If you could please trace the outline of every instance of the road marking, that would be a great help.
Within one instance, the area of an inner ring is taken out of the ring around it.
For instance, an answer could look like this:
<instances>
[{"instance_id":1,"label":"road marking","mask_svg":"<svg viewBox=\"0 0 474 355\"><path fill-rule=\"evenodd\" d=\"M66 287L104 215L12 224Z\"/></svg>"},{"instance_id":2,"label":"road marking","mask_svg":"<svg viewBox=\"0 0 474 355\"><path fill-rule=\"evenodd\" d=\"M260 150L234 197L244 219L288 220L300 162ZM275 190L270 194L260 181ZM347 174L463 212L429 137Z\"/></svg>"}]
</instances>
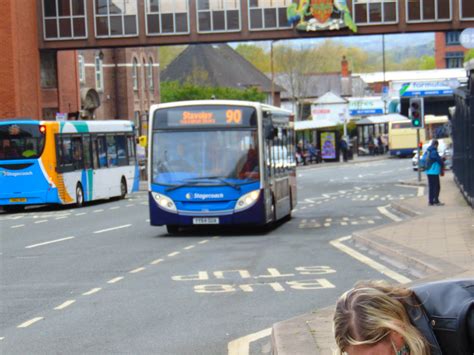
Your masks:
<instances>
[{"instance_id":1,"label":"road marking","mask_svg":"<svg viewBox=\"0 0 474 355\"><path fill-rule=\"evenodd\" d=\"M127 224L125 225L119 226L110 228L97 231L93 232L94 234L98 234L106 232L120 229L127 228L133 225L131 224Z\"/></svg>"},{"instance_id":2,"label":"road marking","mask_svg":"<svg viewBox=\"0 0 474 355\"><path fill-rule=\"evenodd\" d=\"M146 268L144 267L140 267L138 268L133 270L128 273L132 273L131 274L140 272L146 270Z\"/></svg>"},{"instance_id":3,"label":"road marking","mask_svg":"<svg viewBox=\"0 0 474 355\"><path fill-rule=\"evenodd\" d=\"M102 288L94 288L82 294L84 296L88 296L98 292L102 290Z\"/></svg>"},{"instance_id":4,"label":"road marking","mask_svg":"<svg viewBox=\"0 0 474 355\"><path fill-rule=\"evenodd\" d=\"M128 204L124 207L132 207L135 205L133 204Z\"/></svg>"},{"instance_id":5,"label":"road marking","mask_svg":"<svg viewBox=\"0 0 474 355\"><path fill-rule=\"evenodd\" d=\"M164 260L162 259L157 259L149 263L152 265L155 265L160 263Z\"/></svg>"},{"instance_id":6,"label":"road marking","mask_svg":"<svg viewBox=\"0 0 474 355\"><path fill-rule=\"evenodd\" d=\"M0 337L0 341L4 340L6 338L4 337Z\"/></svg>"},{"instance_id":7,"label":"road marking","mask_svg":"<svg viewBox=\"0 0 474 355\"><path fill-rule=\"evenodd\" d=\"M83 212L75 214L75 216L80 216L88 214L86 212Z\"/></svg>"},{"instance_id":8,"label":"road marking","mask_svg":"<svg viewBox=\"0 0 474 355\"><path fill-rule=\"evenodd\" d=\"M12 229L16 228L20 228L25 226L26 225L23 224L19 225L11 226Z\"/></svg>"},{"instance_id":9,"label":"road marking","mask_svg":"<svg viewBox=\"0 0 474 355\"><path fill-rule=\"evenodd\" d=\"M49 221L47 220L42 220L34 222L36 224L45 223Z\"/></svg>"},{"instance_id":10,"label":"road marking","mask_svg":"<svg viewBox=\"0 0 474 355\"><path fill-rule=\"evenodd\" d=\"M65 219L69 217L67 216L62 216L61 217L57 217L55 218L56 220Z\"/></svg>"},{"instance_id":11,"label":"road marking","mask_svg":"<svg viewBox=\"0 0 474 355\"><path fill-rule=\"evenodd\" d=\"M248 355L250 348L250 343L265 337L271 336L272 328L268 328L263 330L234 340L228 343L228 355Z\"/></svg>"},{"instance_id":12,"label":"road marking","mask_svg":"<svg viewBox=\"0 0 474 355\"><path fill-rule=\"evenodd\" d=\"M55 240L45 242L32 245L27 246L24 248L28 249L33 248L40 246L46 245L63 241L68 240L76 238L72 236L70 237L68 237Z\"/></svg>"},{"instance_id":13,"label":"road marking","mask_svg":"<svg viewBox=\"0 0 474 355\"><path fill-rule=\"evenodd\" d=\"M389 206L387 205L388 206L383 206L377 207L377 208L381 214L382 214L396 222L401 222L402 220L402 219L395 215L389 212L389 211L385 208Z\"/></svg>"},{"instance_id":14,"label":"road marking","mask_svg":"<svg viewBox=\"0 0 474 355\"><path fill-rule=\"evenodd\" d=\"M113 210L120 209L120 206L113 206L115 207L111 207L110 210Z\"/></svg>"},{"instance_id":15,"label":"road marking","mask_svg":"<svg viewBox=\"0 0 474 355\"><path fill-rule=\"evenodd\" d=\"M39 321L44 319L44 317L36 317L17 326L17 328L25 328Z\"/></svg>"},{"instance_id":16,"label":"road marking","mask_svg":"<svg viewBox=\"0 0 474 355\"><path fill-rule=\"evenodd\" d=\"M184 250L189 250L195 247L194 245L189 245L191 246L184 247Z\"/></svg>"},{"instance_id":17,"label":"road marking","mask_svg":"<svg viewBox=\"0 0 474 355\"><path fill-rule=\"evenodd\" d=\"M123 277L117 277L108 281L106 282L110 284L116 283L122 280L123 279L125 278Z\"/></svg>"},{"instance_id":18,"label":"road marking","mask_svg":"<svg viewBox=\"0 0 474 355\"><path fill-rule=\"evenodd\" d=\"M94 210L93 213L97 213L105 211L102 209L96 209L98 210Z\"/></svg>"},{"instance_id":19,"label":"road marking","mask_svg":"<svg viewBox=\"0 0 474 355\"><path fill-rule=\"evenodd\" d=\"M197 243L200 244L204 244L210 241L208 240L204 240Z\"/></svg>"},{"instance_id":20,"label":"road marking","mask_svg":"<svg viewBox=\"0 0 474 355\"><path fill-rule=\"evenodd\" d=\"M54 310L60 310L64 309L69 306L76 302L76 300L69 300L60 305L54 308Z\"/></svg>"},{"instance_id":21,"label":"road marking","mask_svg":"<svg viewBox=\"0 0 474 355\"><path fill-rule=\"evenodd\" d=\"M172 257L177 255L181 253L178 251L174 252L173 252L169 254L168 253L168 257Z\"/></svg>"},{"instance_id":22,"label":"road marking","mask_svg":"<svg viewBox=\"0 0 474 355\"><path fill-rule=\"evenodd\" d=\"M412 280L392 270L370 258L341 243L352 238L351 236L347 236L334 240L330 242L331 245L354 258L359 261L365 264L379 272L402 284L411 282Z\"/></svg>"}]
</instances>

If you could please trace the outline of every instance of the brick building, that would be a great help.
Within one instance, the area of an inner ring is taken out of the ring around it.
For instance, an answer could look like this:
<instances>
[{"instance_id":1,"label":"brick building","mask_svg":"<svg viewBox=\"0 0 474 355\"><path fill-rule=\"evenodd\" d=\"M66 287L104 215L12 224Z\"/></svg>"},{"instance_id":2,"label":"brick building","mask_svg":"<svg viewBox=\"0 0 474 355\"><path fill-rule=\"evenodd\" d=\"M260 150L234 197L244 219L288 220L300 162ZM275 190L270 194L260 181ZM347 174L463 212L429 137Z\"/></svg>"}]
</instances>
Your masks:
<instances>
[{"instance_id":1,"label":"brick building","mask_svg":"<svg viewBox=\"0 0 474 355\"><path fill-rule=\"evenodd\" d=\"M435 32L435 63L437 69L454 68L462 68L465 54L469 50L460 45L460 37L461 31L450 31L446 32Z\"/></svg>"}]
</instances>

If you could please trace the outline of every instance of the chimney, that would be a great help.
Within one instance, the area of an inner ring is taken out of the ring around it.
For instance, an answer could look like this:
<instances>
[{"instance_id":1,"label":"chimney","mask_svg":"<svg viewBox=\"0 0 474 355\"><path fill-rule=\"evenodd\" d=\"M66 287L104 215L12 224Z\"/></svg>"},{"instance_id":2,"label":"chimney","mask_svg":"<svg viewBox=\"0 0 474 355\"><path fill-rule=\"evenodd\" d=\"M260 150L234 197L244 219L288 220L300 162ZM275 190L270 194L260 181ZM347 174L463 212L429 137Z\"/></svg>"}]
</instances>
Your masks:
<instances>
[{"instance_id":1,"label":"chimney","mask_svg":"<svg viewBox=\"0 0 474 355\"><path fill-rule=\"evenodd\" d=\"M348 61L347 61L345 56L342 57L341 66L341 76L346 78L349 77L349 65Z\"/></svg>"}]
</instances>

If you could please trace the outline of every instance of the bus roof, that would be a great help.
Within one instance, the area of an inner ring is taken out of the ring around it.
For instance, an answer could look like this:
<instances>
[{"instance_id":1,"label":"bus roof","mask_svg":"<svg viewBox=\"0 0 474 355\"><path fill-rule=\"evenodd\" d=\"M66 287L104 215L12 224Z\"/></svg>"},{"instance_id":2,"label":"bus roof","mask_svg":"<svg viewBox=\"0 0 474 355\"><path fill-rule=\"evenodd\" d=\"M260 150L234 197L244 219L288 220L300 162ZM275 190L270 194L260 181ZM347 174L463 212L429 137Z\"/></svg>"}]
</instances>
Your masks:
<instances>
[{"instance_id":1,"label":"bus roof","mask_svg":"<svg viewBox=\"0 0 474 355\"><path fill-rule=\"evenodd\" d=\"M448 116L439 116L429 115L425 115L425 124L448 123L447 122L449 121ZM408 119L403 120L391 121L389 123L390 125L400 123L404 123L411 122L411 120L407 118Z\"/></svg>"},{"instance_id":2,"label":"bus roof","mask_svg":"<svg viewBox=\"0 0 474 355\"><path fill-rule=\"evenodd\" d=\"M86 121L50 121L28 120L8 120L6 121L0 121L0 125L24 124L37 125L47 125L61 124L62 128L61 131L65 133L86 132L97 132L128 131L133 132L133 121L123 120L108 120Z\"/></svg>"}]
</instances>

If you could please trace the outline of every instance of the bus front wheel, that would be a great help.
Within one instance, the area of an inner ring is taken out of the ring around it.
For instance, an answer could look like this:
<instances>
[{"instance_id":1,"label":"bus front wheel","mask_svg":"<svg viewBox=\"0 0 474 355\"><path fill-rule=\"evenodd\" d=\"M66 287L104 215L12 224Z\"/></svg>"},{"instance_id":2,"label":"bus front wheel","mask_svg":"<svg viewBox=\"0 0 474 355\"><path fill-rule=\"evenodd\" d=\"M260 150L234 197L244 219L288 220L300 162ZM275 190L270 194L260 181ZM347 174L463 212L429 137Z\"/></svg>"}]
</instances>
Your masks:
<instances>
[{"instance_id":1,"label":"bus front wheel","mask_svg":"<svg viewBox=\"0 0 474 355\"><path fill-rule=\"evenodd\" d=\"M127 186L126 182L124 178L122 178L120 186L120 199L124 199L127 193Z\"/></svg>"},{"instance_id":2,"label":"bus front wheel","mask_svg":"<svg viewBox=\"0 0 474 355\"><path fill-rule=\"evenodd\" d=\"M83 206L84 202L84 197L83 190L81 184L78 184L76 187L76 207L80 208L81 207Z\"/></svg>"}]
</instances>

